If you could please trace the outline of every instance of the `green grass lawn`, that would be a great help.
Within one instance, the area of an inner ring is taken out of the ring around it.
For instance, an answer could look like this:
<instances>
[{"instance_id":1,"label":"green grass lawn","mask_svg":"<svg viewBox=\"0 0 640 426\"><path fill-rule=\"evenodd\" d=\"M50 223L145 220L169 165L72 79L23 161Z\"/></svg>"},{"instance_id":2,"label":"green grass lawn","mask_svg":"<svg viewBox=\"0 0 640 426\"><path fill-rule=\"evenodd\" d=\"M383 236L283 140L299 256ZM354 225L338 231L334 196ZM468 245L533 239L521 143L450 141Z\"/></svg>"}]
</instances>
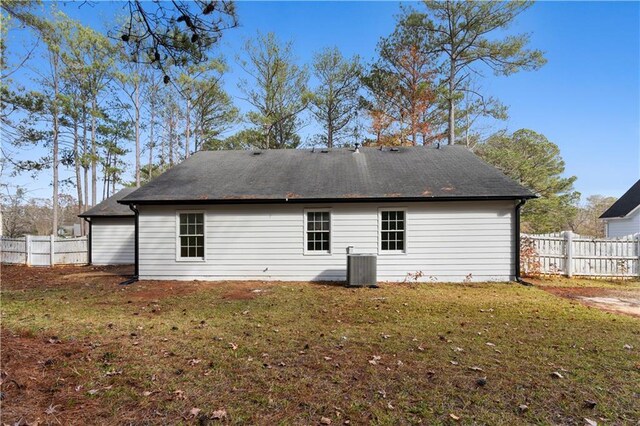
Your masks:
<instances>
[{"instance_id":1,"label":"green grass lawn","mask_svg":"<svg viewBox=\"0 0 640 426\"><path fill-rule=\"evenodd\" d=\"M144 282L125 287L117 286L117 279L94 277L65 280L61 272L51 273L22 286L20 277L31 272L26 268L3 268L2 316L3 423L13 423L19 420L68 423L204 424L221 421L234 424L353 424L584 424L586 418L605 424L636 424L640 411L640 318L609 313L552 295L538 288L511 283L485 284L387 284L378 289L347 289L339 286L304 283L164 283ZM597 403L589 409L587 400Z\"/></svg>"}]
</instances>

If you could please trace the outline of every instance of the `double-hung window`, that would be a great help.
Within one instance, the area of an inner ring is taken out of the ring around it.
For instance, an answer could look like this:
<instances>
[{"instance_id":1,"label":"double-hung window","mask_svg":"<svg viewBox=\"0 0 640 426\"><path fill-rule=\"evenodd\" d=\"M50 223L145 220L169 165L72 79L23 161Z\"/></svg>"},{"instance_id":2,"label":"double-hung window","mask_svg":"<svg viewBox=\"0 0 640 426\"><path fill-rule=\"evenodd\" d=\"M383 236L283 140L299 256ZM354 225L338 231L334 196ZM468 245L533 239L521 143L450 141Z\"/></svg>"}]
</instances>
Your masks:
<instances>
[{"instance_id":1,"label":"double-hung window","mask_svg":"<svg viewBox=\"0 0 640 426\"><path fill-rule=\"evenodd\" d=\"M404 210L394 209L383 209L379 211L380 237L380 252L385 254L400 253L405 253L406 247L406 213Z\"/></svg>"},{"instance_id":2,"label":"double-hung window","mask_svg":"<svg viewBox=\"0 0 640 426\"><path fill-rule=\"evenodd\" d=\"M305 253L310 254L330 254L331 250L331 229L330 210L305 210Z\"/></svg>"},{"instance_id":3,"label":"double-hung window","mask_svg":"<svg viewBox=\"0 0 640 426\"><path fill-rule=\"evenodd\" d=\"M178 212L178 239L177 244L178 254L177 258L180 260L205 260L204 231L204 213L198 212Z\"/></svg>"}]
</instances>

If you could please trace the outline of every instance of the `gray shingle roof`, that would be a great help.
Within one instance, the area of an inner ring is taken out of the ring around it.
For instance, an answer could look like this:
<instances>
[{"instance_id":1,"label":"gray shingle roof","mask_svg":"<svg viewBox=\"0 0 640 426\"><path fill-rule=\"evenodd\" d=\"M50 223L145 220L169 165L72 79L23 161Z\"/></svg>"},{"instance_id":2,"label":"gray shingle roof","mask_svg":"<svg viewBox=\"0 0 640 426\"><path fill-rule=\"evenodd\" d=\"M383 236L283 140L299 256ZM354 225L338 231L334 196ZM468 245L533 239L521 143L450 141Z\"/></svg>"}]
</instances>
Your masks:
<instances>
[{"instance_id":1,"label":"gray shingle roof","mask_svg":"<svg viewBox=\"0 0 640 426\"><path fill-rule=\"evenodd\" d=\"M638 180L631 188L608 209L599 218L616 218L625 216L640 205L640 180Z\"/></svg>"},{"instance_id":2,"label":"gray shingle roof","mask_svg":"<svg viewBox=\"0 0 640 426\"><path fill-rule=\"evenodd\" d=\"M79 215L79 217L120 216L134 216L133 211L126 205L117 203L119 200L135 191L138 188L132 187L134 188L124 188L112 196L104 200L92 208Z\"/></svg>"},{"instance_id":3,"label":"gray shingle roof","mask_svg":"<svg viewBox=\"0 0 640 426\"><path fill-rule=\"evenodd\" d=\"M184 203L249 202L346 200L386 199L450 199L533 198L534 194L476 156L465 148L457 146L445 146L439 149L428 147L401 147L396 150L373 148L361 148L358 154L351 149L313 150L294 149L255 151L203 151L197 153L121 200L124 203Z\"/></svg>"}]
</instances>

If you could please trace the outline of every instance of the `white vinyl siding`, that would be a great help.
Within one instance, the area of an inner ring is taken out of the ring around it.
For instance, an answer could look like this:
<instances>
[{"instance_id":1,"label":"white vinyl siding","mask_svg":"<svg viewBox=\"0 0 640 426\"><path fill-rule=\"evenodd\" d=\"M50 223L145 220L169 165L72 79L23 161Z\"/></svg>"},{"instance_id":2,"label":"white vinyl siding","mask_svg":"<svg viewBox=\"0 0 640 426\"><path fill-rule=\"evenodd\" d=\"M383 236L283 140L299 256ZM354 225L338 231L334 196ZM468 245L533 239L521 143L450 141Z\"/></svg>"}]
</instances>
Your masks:
<instances>
[{"instance_id":1,"label":"white vinyl siding","mask_svg":"<svg viewBox=\"0 0 640 426\"><path fill-rule=\"evenodd\" d=\"M135 221L134 217L115 218L107 218L93 217L91 228L91 260L93 265L130 264L135 263Z\"/></svg>"},{"instance_id":2,"label":"white vinyl siding","mask_svg":"<svg viewBox=\"0 0 640 426\"><path fill-rule=\"evenodd\" d=\"M638 208L631 212L627 217L623 218L607 219L606 224L606 229L607 237L614 238L622 237L637 234L635 233L640 233L640 208Z\"/></svg>"},{"instance_id":3,"label":"white vinyl siding","mask_svg":"<svg viewBox=\"0 0 640 426\"><path fill-rule=\"evenodd\" d=\"M354 253L377 253L379 245L379 208L385 208L384 204L361 203L331 205L331 253L321 256L309 256L304 253L305 211L314 209L314 205L232 205L199 207L205 214L205 262L193 263L176 262L176 212L184 209L168 206L140 206L140 230L139 274L141 279L226 280L344 280L346 275L346 246L354 246ZM423 273L422 281L462 281L467 278L476 281L512 279L514 270L513 235L513 215L515 203L510 201L490 202L473 202L424 202L408 204L405 209L406 233L406 254L395 256L378 256L378 280L383 281L402 281L410 274Z\"/></svg>"}]
</instances>

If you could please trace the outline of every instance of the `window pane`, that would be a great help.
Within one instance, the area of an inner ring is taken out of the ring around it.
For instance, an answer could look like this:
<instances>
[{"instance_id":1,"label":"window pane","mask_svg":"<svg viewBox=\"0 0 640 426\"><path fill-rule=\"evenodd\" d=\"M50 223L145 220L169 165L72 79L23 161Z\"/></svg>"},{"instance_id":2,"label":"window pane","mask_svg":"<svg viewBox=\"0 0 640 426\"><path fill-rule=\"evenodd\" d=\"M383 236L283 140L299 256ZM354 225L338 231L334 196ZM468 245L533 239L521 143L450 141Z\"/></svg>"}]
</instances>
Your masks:
<instances>
[{"instance_id":1,"label":"window pane","mask_svg":"<svg viewBox=\"0 0 640 426\"><path fill-rule=\"evenodd\" d=\"M404 211L389 211L385 212L382 212L381 225L381 233L380 237L381 243L381 250L396 251L404 251L404 236L405 222L404 224L405 216Z\"/></svg>"},{"instance_id":2,"label":"window pane","mask_svg":"<svg viewBox=\"0 0 640 426\"><path fill-rule=\"evenodd\" d=\"M182 246L181 249L181 257L187 257L188 251L186 247L184 246Z\"/></svg>"},{"instance_id":3,"label":"window pane","mask_svg":"<svg viewBox=\"0 0 640 426\"><path fill-rule=\"evenodd\" d=\"M182 223L180 225L180 234L182 235L187 233L187 225Z\"/></svg>"},{"instance_id":4,"label":"window pane","mask_svg":"<svg viewBox=\"0 0 640 426\"><path fill-rule=\"evenodd\" d=\"M306 247L307 251L329 251L330 225L330 212L306 212L306 225L307 245Z\"/></svg>"},{"instance_id":5,"label":"window pane","mask_svg":"<svg viewBox=\"0 0 640 426\"><path fill-rule=\"evenodd\" d=\"M202 246L198 246L196 252L196 256L199 257L203 258L204 256L204 247Z\"/></svg>"}]
</instances>

